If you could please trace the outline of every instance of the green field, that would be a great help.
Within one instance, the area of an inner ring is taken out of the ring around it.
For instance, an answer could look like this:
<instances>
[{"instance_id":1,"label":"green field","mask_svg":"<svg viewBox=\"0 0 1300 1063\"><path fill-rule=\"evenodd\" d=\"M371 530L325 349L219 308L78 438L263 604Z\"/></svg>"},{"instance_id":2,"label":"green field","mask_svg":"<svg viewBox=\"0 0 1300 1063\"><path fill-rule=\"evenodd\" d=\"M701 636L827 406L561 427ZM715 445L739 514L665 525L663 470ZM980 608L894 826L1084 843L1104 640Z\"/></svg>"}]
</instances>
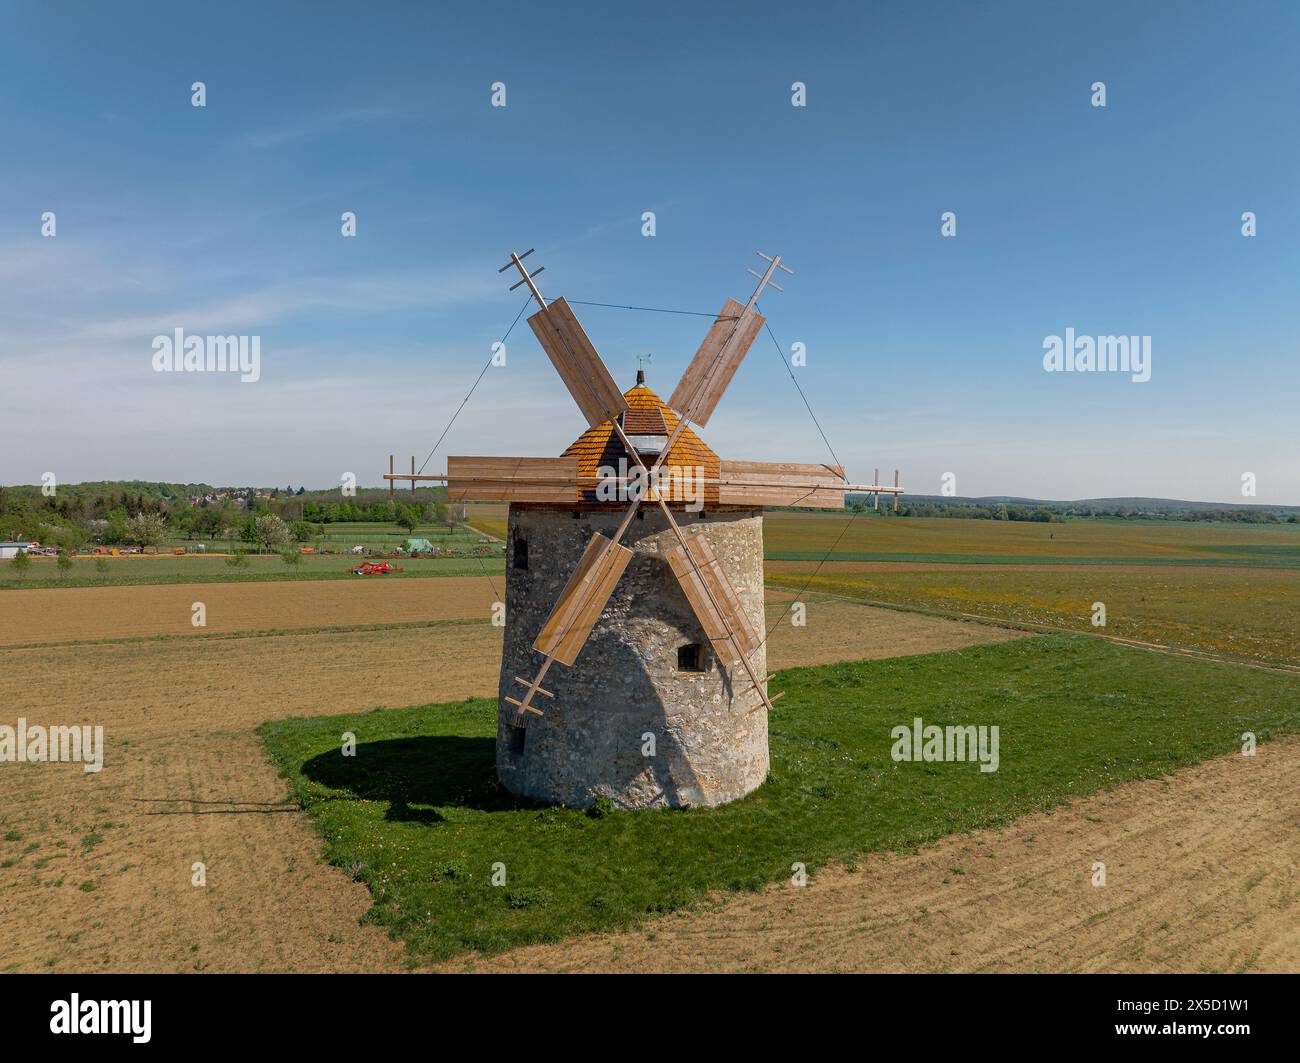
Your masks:
<instances>
[{"instance_id":1,"label":"green field","mask_svg":"<svg viewBox=\"0 0 1300 1063\"><path fill-rule=\"evenodd\" d=\"M1063 635L1011 642L948 653L785 671L779 681L789 695L771 713L772 775L764 786L739 802L711 810L611 812L600 816L518 800L498 785L494 770L495 702L486 700L274 722L261 727L267 750L326 840L327 859L369 885L375 905L367 918L405 940L413 963L441 960L474 949L491 952L582 932L627 927L647 916L688 905L715 889L753 889L787 878L795 861L813 868L867 851L909 849L950 833L989 827L1131 779L1156 776L1239 747L1244 730L1261 737L1300 731L1300 680L1290 676L1164 655ZM999 725L1001 770L983 774L971 763L893 763L889 730L917 716L928 724ZM355 759L340 756L339 734L351 730L358 736ZM506 864L506 885L491 886L492 864Z\"/></svg>"},{"instance_id":2,"label":"green field","mask_svg":"<svg viewBox=\"0 0 1300 1063\"><path fill-rule=\"evenodd\" d=\"M932 563L1073 564L1173 564L1207 566L1300 568L1300 525L1261 525L1176 522L1131 522L1078 519L1056 524L943 518L877 518L840 513L778 511L764 516L764 547L769 560L820 560L833 550L832 559L851 561L889 560Z\"/></svg>"},{"instance_id":3,"label":"green field","mask_svg":"<svg viewBox=\"0 0 1300 1063\"><path fill-rule=\"evenodd\" d=\"M35 558L24 576L19 574L8 561L0 562L0 589L117 586L180 583L212 583L338 579L396 579L450 576L497 575L504 571L503 557L431 558L400 559L389 562L403 569L383 576L355 577L348 571L364 558L345 555L303 555L301 565L289 566L277 554L248 554L248 567L232 568L222 556L184 555L161 555L106 556L107 572L98 571L95 557L79 556L66 576L60 574L53 559Z\"/></svg>"},{"instance_id":4,"label":"green field","mask_svg":"<svg viewBox=\"0 0 1300 1063\"><path fill-rule=\"evenodd\" d=\"M496 539L504 540L507 532L508 503L471 503L468 507L468 523L470 527Z\"/></svg>"}]
</instances>

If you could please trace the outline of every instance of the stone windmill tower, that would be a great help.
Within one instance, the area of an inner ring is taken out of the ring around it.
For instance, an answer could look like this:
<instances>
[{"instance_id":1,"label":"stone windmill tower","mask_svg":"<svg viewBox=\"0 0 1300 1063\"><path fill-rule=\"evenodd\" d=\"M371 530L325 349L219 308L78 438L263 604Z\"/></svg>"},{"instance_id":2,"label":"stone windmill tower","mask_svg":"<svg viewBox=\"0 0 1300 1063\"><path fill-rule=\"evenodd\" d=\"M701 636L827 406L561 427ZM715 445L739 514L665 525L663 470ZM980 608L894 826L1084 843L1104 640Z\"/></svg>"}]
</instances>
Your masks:
<instances>
[{"instance_id":1,"label":"stone windmill tower","mask_svg":"<svg viewBox=\"0 0 1300 1063\"><path fill-rule=\"evenodd\" d=\"M848 483L840 466L722 461L689 426L705 425L765 321L754 304L782 264L772 257L747 305L729 298L667 403L648 387L641 372L633 388L621 393L564 298L546 303L523 262L530 250L501 268L516 268L541 308L528 321L590 426L559 458L449 457L446 477L451 500L509 500L505 640L500 683L497 768L502 783L513 793L582 808L604 795L620 807L711 806L737 799L763 783L769 766L767 713L777 696L768 695L764 631L762 506L843 507L844 491L873 489Z\"/></svg>"}]
</instances>

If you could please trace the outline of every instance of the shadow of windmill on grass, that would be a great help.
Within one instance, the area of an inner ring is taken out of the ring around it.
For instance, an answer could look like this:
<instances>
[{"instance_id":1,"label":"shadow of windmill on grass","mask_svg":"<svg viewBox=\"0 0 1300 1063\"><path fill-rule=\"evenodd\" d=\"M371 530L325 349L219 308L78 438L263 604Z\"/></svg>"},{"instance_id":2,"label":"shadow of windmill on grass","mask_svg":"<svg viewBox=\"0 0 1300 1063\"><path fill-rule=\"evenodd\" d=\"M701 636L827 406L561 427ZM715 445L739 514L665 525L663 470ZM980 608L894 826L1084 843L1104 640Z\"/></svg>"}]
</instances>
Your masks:
<instances>
[{"instance_id":1,"label":"shadow of windmill on grass","mask_svg":"<svg viewBox=\"0 0 1300 1063\"><path fill-rule=\"evenodd\" d=\"M310 758L300 770L308 780L340 793L316 798L326 800L360 799L389 802L386 821L439 824L446 819L436 810L440 807L454 807L486 812L503 812L542 808L543 804L511 794L497 780L495 764L495 742L493 738L438 735L384 740L358 744L354 756L344 757L336 750Z\"/></svg>"}]
</instances>

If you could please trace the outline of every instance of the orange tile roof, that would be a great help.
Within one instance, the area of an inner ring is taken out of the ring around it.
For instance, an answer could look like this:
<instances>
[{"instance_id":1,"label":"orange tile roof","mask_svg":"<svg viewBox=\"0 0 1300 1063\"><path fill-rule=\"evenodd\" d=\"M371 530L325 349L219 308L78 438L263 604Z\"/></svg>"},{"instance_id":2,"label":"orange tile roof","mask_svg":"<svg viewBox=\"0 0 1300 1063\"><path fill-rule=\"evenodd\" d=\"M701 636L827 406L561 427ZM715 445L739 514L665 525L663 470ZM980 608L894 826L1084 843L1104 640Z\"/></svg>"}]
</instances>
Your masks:
<instances>
[{"instance_id":1,"label":"orange tile roof","mask_svg":"<svg viewBox=\"0 0 1300 1063\"><path fill-rule=\"evenodd\" d=\"M720 459L688 426L681 432L661 468L664 501L680 502L694 496L694 486L684 491L680 478L696 478L698 468L704 478L716 480L720 475ZM579 458L579 478L597 478L602 467L618 470L621 457L626 459L629 470L637 468L636 459L628 455L611 422L606 421L589 429L564 451L562 456ZM679 423L679 416L648 387L639 384L623 394L631 410L625 418L627 434L658 434L646 428L656 425L660 416L669 435ZM704 487L705 506L716 506L718 502L718 486L714 484ZM584 483L583 498L588 503L598 502L594 487ZM653 458L645 455L646 464L653 464Z\"/></svg>"}]
</instances>

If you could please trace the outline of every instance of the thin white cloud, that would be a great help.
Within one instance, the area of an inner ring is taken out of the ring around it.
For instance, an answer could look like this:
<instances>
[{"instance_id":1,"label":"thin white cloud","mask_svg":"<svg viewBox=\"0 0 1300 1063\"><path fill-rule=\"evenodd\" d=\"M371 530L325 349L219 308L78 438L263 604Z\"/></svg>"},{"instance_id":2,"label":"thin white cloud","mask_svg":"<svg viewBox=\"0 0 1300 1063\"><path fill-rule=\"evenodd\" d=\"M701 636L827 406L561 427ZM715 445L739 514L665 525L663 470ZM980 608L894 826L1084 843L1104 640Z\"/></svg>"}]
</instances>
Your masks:
<instances>
[{"instance_id":1,"label":"thin white cloud","mask_svg":"<svg viewBox=\"0 0 1300 1063\"><path fill-rule=\"evenodd\" d=\"M242 147L260 150L285 146L322 136L332 135L356 127L394 118L400 113L388 107L358 107L316 116L305 121L286 125L247 132L236 138L236 144Z\"/></svg>"},{"instance_id":2,"label":"thin white cloud","mask_svg":"<svg viewBox=\"0 0 1300 1063\"><path fill-rule=\"evenodd\" d=\"M181 326L188 331L229 333L244 328L259 327L319 312L382 313L415 307L441 308L499 295L498 286L465 270L431 275L386 275L355 278L321 278L271 286L206 303L178 306L167 310L86 323L76 333L84 340L131 339L159 334Z\"/></svg>"}]
</instances>

